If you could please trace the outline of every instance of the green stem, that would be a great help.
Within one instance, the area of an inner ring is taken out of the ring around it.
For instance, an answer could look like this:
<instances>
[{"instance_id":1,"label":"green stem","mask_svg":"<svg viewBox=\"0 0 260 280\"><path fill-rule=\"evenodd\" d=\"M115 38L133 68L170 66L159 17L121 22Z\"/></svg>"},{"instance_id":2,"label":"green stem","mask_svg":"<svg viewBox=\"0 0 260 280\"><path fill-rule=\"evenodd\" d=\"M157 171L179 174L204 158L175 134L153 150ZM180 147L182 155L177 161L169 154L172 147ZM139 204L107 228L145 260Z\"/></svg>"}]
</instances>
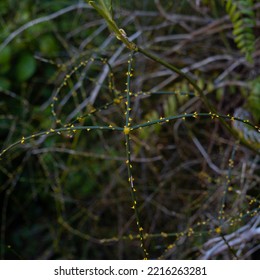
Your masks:
<instances>
[{"instance_id":1,"label":"green stem","mask_svg":"<svg viewBox=\"0 0 260 280\"><path fill-rule=\"evenodd\" d=\"M125 133L126 156L127 160L126 161L128 173L128 179L130 186L131 194L133 203L132 208L134 210L135 214L136 222L139 233L140 243L142 250L143 251L144 259L148 259L148 253L145 247L145 243L144 239L143 228L141 225L136 194L136 190L134 186L134 179L132 173L131 151L130 138L129 134L130 132L130 124L131 98L130 84L132 72L132 63L134 52L135 51L132 51L129 58L127 76L127 85L126 92L127 96L126 107L126 120L124 133Z\"/></svg>"},{"instance_id":2,"label":"green stem","mask_svg":"<svg viewBox=\"0 0 260 280\"><path fill-rule=\"evenodd\" d=\"M214 107L210 102L205 95L203 91L190 76L186 74L179 69L160 58L143 49L140 47L136 46L135 51L141 53L147 57L160 64L164 66L172 71L176 73L188 81L194 88L198 92L199 96L209 111L215 114L217 113L216 109ZM226 121L222 118L220 118L220 121L227 130L232 135L237 139L245 146L251 150L257 153L259 153L260 152L257 147L256 147L241 136L240 136L238 132L228 125Z\"/></svg>"},{"instance_id":3,"label":"green stem","mask_svg":"<svg viewBox=\"0 0 260 280\"><path fill-rule=\"evenodd\" d=\"M147 57L171 70L172 71L176 73L188 81L194 88L198 93L200 97L203 101L205 105L210 112L216 113L215 109L214 108L211 103L210 103L206 97L203 92L192 78L186 74L176 67L170 64L159 57L154 55L146 50L140 47L137 47L137 52L141 53Z\"/></svg>"}]
</instances>

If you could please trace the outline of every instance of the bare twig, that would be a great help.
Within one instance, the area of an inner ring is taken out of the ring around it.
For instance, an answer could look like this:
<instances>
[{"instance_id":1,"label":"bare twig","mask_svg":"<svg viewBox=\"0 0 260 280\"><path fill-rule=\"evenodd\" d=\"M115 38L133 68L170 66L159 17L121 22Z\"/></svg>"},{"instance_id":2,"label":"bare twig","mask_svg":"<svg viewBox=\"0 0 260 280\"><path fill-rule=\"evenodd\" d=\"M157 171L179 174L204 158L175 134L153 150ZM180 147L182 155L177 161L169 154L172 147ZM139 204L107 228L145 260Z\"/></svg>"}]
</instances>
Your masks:
<instances>
[{"instance_id":1,"label":"bare twig","mask_svg":"<svg viewBox=\"0 0 260 280\"><path fill-rule=\"evenodd\" d=\"M225 238L225 242L222 237L213 238L206 243L205 242L202 254L201 259L210 259L224 253L224 252L229 250L229 247L230 247L238 249L242 244L246 244L253 239L259 237L260 235L260 226L259 228L260 221L260 217L254 217L247 225L242 227L236 231L230 234L224 236ZM226 243L227 241L229 245L229 246Z\"/></svg>"}]
</instances>

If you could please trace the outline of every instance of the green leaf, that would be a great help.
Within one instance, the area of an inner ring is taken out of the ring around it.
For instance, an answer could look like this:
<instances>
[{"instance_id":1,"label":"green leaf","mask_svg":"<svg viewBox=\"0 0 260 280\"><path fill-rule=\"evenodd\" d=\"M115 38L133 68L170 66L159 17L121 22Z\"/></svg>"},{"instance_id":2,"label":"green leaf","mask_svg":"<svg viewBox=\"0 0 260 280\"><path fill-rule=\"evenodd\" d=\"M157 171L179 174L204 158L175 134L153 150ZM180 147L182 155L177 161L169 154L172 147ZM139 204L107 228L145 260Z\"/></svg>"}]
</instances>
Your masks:
<instances>
[{"instance_id":1,"label":"green leaf","mask_svg":"<svg viewBox=\"0 0 260 280\"><path fill-rule=\"evenodd\" d=\"M5 64L9 63L11 56L11 50L9 46L6 46L0 53L0 63L1 67Z\"/></svg>"},{"instance_id":2,"label":"green leaf","mask_svg":"<svg viewBox=\"0 0 260 280\"><path fill-rule=\"evenodd\" d=\"M231 10L232 4L232 0L228 0L226 4L226 9L229 13L230 8Z\"/></svg>"},{"instance_id":3,"label":"green leaf","mask_svg":"<svg viewBox=\"0 0 260 280\"><path fill-rule=\"evenodd\" d=\"M88 4L94 7L98 12L103 17L107 20L113 21L112 20L112 12L111 14L112 8L111 1L109 0L98 0L90 1L92 0L87 0Z\"/></svg>"},{"instance_id":4,"label":"green leaf","mask_svg":"<svg viewBox=\"0 0 260 280\"><path fill-rule=\"evenodd\" d=\"M228 9L227 10L231 18L232 18L233 15L237 9L237 6L235 4L231 4L233 5Z\"/></svg>"},{"instance_id":5,"label":"green leaf","mask_svg":"<svg viewBox=\"0 0 260 280\"><path fill-rule=\"evenodd\" d=\"M36 67L36 62L33 56L29 53L24 53L19 58L15 68L15 73L17 80L22 82L27 80L35 73Z\"/></svg>"},{"instance_id":6,"label":"green leaf","mask_svg":"<svg viewBox=\"0 0 260 280\"><path fill-rule=\"evenodd\" d=\"M86 0L88 4L92 6L105 20L107 24L110 31L115 35L117 39L121 41L130 49L135 51L137 47L134 43L130 42L124 30L118 27L115 21L113 20L112 15L112 9L111 0Z\"/></svg>"},{"instance_id":7,"label":"green leaf","mask_svg":"<svg viewBox=\"0 0 260 280\"><path fill-rule=\"evenodd\" d=\"M6 79L8 78L0 77L0 88L8 90L9 89L10 89L11 84L10 80Z\"/></svg>"},{"instance_id":8,"label":"green leaf","mask_svg":"<svg viewBox=\"0 0 260 280\"><path fill-rule=\"evenodd\" d=\"M43 55L48 56L55 56L57 53L59 49L59 48L55 39L52 35L46 35L42 37L39 43L39 46L41 51Z\"/></svg>"},{"instance_id":9,"label":"green leaf","mask_svg":"<svg viewBox=\"0 0 260 280\"><path fill-rule=\"evenodd\" d=\"M99 0L100 4L107 10L108 10L112 17L112 0Z\"/></svg>"},{"instance_id":10,"label":"green leaf","mask_svg":"<svg viewBox=\"0 0 260 280\"><path fill-rule=\"evenodd\" d=\"M244 22L244 20L242 19L239 20L233 23L234 27L234 31L235 30L243 26Z\"/></svg>"},{"instance_id":11,"label":"green leaf","mask_svg":"<svg viewBox=\"0 0 260 280\"><path fill-rule=\"evenodd\" d=\"M235 23L236 21L237 23L237 21L241 15L241 13L237 11L238 12L235 12L231 18L231 21Z\"/></svg>"}]
</instances>

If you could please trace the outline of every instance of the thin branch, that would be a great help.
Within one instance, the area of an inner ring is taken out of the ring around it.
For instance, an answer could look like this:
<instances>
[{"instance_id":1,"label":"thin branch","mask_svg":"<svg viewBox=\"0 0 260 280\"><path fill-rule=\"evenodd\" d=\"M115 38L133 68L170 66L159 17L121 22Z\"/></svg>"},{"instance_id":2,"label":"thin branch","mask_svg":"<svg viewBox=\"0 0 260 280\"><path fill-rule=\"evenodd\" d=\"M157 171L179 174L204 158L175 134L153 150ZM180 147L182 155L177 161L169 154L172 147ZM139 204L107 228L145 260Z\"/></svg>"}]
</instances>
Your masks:
<instances>
[{"instance_id":1,"label":"thin branch","mask_svg":"<svg viewBox=\"0 0 260 280\"><path fill-rule=\"evenodd\" d=\"M41 17L28 22L10 34L0 46L0 54L6 46L19 35L23 32L29 28L41 23L54 19L66 13L70 12L74 10L87 8L88 9L92 8L88 5L83 3L78 3L78 4L67 7L56 12L47 16Z\"/></svg>"}]
</instances>

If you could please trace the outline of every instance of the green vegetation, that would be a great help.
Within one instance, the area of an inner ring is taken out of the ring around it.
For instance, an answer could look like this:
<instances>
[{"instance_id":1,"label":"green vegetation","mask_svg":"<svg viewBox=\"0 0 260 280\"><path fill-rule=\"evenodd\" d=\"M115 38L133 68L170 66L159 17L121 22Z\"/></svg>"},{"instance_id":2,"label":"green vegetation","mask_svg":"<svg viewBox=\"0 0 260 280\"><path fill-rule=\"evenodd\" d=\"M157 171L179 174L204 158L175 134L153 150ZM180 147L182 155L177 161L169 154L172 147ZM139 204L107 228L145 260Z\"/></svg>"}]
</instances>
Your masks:
<instances>
[{"instance_id":1,"label":"green vegetation","mask_svg":"<svg viewBox=\"0 0 260 280\"><path fill-rule=\"evenodd\" d=\"M259 3L250 0L224 1L163 1L133 0L129 2L106 0L80 2L74 1L12 1L5 0L0 3L0 67L0 191L1 207L0 250L2 259L253 259L260 256L257 240L259 233L260 134L259 129L260 112L259 47Z\"/></svg>"}]
</instances>

